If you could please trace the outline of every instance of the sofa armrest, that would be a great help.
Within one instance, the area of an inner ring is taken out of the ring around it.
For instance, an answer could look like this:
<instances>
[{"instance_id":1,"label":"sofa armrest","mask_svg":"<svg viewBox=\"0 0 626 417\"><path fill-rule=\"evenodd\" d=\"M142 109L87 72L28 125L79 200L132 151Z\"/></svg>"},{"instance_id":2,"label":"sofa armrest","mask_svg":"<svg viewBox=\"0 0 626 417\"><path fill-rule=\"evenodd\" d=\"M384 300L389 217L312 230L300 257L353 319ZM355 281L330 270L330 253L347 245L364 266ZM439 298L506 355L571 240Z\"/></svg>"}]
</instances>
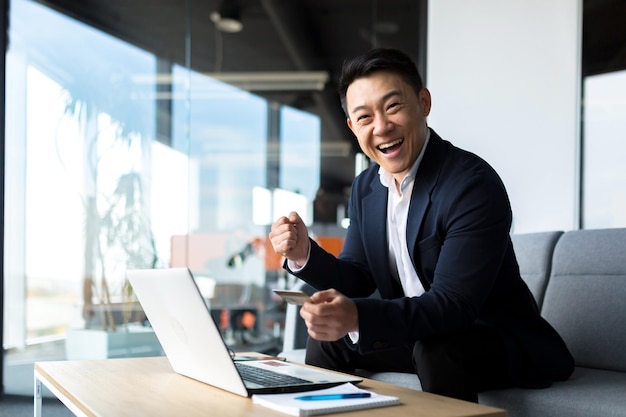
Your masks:
<instances>
[{"instance_id":1,"label":"sofa armrest","mask_svg":"<svg viewBox=\"0 0 626 417\"><path fill-rule=\"evenodd\" d=\"M548 232L543 232L512 235L512 241L520 269L521 276L528 286L536 301L539 308L541 309L551 270L553 254L557 242L563 233L562 231L550 231Z\"/></svg>"}]
</instances>

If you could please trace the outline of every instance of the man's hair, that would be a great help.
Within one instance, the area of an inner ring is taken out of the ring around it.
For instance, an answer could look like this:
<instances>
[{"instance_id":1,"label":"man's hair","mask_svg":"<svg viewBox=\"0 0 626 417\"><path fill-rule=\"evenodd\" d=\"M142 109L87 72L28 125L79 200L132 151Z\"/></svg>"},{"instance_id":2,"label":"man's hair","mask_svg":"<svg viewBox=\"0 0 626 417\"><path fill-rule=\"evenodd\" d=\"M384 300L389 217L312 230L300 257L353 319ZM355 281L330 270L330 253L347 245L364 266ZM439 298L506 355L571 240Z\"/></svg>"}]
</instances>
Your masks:
<instances>
[{"instance_id":1,"label":"man's hair","mask_svg":"<svg viewBox=\"0 0 626 417\"><path fill-rule=\"evenodd\" d=\"M357 56L344 61L338 87L341 105L347 117L349 118L346 100L347 89L356 79L368 76L379 71L388 71L393 72L401 76L405 82L413 88L417 95L423 87L422 79L415 64L409 56L400 50L389 48L376 48Z\"/></svg>"}]
</instances>

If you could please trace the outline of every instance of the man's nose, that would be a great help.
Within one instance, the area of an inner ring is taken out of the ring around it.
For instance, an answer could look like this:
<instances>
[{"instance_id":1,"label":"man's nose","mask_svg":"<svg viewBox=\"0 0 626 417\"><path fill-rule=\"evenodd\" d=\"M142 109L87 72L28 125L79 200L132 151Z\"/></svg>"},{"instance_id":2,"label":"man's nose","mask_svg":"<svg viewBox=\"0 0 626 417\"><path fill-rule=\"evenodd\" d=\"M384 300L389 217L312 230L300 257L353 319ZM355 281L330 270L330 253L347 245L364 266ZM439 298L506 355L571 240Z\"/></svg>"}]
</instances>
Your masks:
<instances>
[{"instance_id":1,"label":"man's nose","mask_svg":"<svg viewBox=\"0 0 626 417\"><path fill-rule=\"evenodd\" d=\"M392 125L389 119L386 115L380 115L375 117L374 124L374 132L373 130L374 135L381 136L385 135L385 134L392 129Z\"/></svg>"}]
</instances>

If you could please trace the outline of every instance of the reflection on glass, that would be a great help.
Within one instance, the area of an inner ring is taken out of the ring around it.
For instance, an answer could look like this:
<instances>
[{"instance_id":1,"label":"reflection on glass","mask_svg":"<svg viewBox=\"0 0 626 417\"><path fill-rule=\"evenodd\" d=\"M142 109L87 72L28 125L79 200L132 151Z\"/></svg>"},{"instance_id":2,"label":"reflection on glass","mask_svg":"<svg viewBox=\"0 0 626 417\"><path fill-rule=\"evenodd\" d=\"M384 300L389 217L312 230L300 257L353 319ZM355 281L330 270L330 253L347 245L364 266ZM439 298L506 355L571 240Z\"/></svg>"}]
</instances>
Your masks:
<instances>
[{"instance_id":1,"label":"reflection on glass","mask_svg":"<svg viewBox=\"0 0 626 417\"><path fill-rule=\"evenodd\" d=\"M10 47L7 57L5 240L5 346L8 350L7 393L16 392L12 370L25 360L153 355L161 353L125 280L126 269L188 266L197 278L216 319L233 347L276 353L280 342L276 326L280 321L278 303L268 295L281 276L280 258L271 251L266 238L271 207L254 207L254 190L265 190L265 195L273 195L277 186L297 195L299 204L310 205L319 186L319 117L286 107L280 108L280 164L270 164L268 120L271 110L266 100L184 68L78 22L32 1L16 0L11 3ZM110 339L119 334L124 341L114 350L96 344L90 335L99 332ZM25 366L27 388L32 391L32 367ZM267 184L270 175L281 183Z\"/></svg>"},{"instance_id":2,"label":"reflection on glass","mask_svg":"<svg viewBox=\"0 0 626 417\"><path fill-rule=\"evenodd\" d=\"M321 125L318 117L290 107L282 106L280 113L280 174L279 187L285 190L303 195L311 205L309 209L310 216L308 224L312 221L312 203L315 199L320 183L320 135Z\"/></svg>"},{"instance_id":3,"label":"reflection on glass","mask_svg":"<svg viewBox=\"0 0 626 417\"><path fill-rule=\"evenodd\" d=\"M155 86L135 84L132 80L133 72L155 72L155 58L149 54L34 3L17 1L12 4L11 44L7 60L7 100L15 105L8 107L7 150L14 164L7 167L7 180L14 185L6 190L7 222L22 215L24 219L6 230L7 239L17 244L7 248L6 272L13 287L7 290L12 294L21 284L27 291L20 298L9 297L12 310L26 318L24 322L11 320L7 325L7 345L23 347L34 342L62 337L70 327L96 327L112 330L129 319L124 309L115 309L115 305L129 300L123 272L130 267L155 267L160 265L150 218L150 163L154 134L155 104L147 95Z\"/></svg>"},{"instance_id":4,"label":"reflection on glass","mask_svg":"<svg viewBox=\"0 0 626 417\"><path fill-rule=\"evenodd\" d=\"M606 228L626 226L626 166L623 162L626 158L626 142L625 138L626 126L626 70L607 74L587 77L585 81L584 129L583 204L583 228Z\"/></svg>"}]
</instances>

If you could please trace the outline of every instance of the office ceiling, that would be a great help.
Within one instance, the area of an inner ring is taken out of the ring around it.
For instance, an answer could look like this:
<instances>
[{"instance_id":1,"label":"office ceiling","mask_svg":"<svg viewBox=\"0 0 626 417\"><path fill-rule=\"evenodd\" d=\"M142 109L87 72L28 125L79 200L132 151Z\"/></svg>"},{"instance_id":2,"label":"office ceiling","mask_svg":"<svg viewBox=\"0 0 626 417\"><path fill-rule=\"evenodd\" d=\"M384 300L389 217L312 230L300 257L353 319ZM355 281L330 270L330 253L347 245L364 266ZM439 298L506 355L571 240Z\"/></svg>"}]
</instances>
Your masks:
<instances>
[{"instance_id":1,"label":"office ceiling","mask_svg":"<svg viewBox=\"0 0 626 417\"><path fill-rule=\"evenodd\" d=\"M342 62L345 58L377 46L387 46L401 48L413 57L423 73L425 68L426 0L232 0L240 9L243 30L237 33L225 33L217 31L210 14L218 9L222 0L80 0L44 0L43 3L149 51L167 60L181 64L187 63L186 28L191 27L190 64L195 70L203 72L270 71L328 71L330 78L324 91L256 92L266 98L319 114L322 119L322 186L332 193L342 194L348 189L354 176L354 154L359 148L346 125L335 90ZM626 68L626 9L621 0L584 0L583 70L586 75Z\"/></svg>"}]
</instances>

